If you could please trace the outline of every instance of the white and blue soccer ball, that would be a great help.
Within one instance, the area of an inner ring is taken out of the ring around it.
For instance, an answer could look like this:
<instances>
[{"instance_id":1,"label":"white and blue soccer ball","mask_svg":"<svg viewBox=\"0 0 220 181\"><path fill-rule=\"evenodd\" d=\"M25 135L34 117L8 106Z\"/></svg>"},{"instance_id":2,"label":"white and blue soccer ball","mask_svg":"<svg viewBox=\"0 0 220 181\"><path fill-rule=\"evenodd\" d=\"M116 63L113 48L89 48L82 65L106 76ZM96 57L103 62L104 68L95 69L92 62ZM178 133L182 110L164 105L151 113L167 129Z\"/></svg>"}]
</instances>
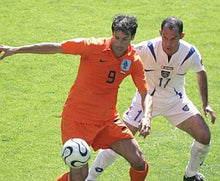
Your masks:
<instances>
[{"instance_id":1,"label":"white and blue soccer ball","mask_svg":"<svg viewBox=\"0 0 220 181\"><path fill-rule=\"evenodd\" d=\"M89 146L85 140L78 138L73 138L75 139L70 139L64 143L61 153L63 161L65 162L65 164L72 168L80 168L87 164L91 156L91 151Z\"/></svg>"}]
</instances>

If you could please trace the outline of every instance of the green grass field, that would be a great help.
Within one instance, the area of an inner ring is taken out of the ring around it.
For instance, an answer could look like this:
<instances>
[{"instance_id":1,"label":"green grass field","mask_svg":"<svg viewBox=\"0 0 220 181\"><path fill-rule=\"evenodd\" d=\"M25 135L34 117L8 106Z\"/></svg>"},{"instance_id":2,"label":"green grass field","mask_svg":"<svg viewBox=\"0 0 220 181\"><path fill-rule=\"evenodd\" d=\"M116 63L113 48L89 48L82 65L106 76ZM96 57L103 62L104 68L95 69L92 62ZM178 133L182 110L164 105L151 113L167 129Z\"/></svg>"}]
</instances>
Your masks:
<instances>
[{"instance_id":1,"label":"green grass field","mask_svg":"<svg viewBox=\"0 0 220 181\"><path fill-rule=\"evenodd\" d=\"M62 0L0 0L0 44L15 46L44 42L61 42L65 40L80 37L102 37L111 36L111 28L112 18L115 14L122 13L137 15L139 26L136 37L133 43L135 43L158 36L161 22L165 17L172 15L181 18L184 23L185 39L193 44L199 49L208 73L209 83L209 101L217 116L220 117L219 111L220 67L219 59L220 55L220 0L206 0L178 0L174 1L164 0L156 0L152 1L142 0L131 1L127 0L90 0L84 1ZM60 130L60 113L65 100L76 75L80 57L64 55L41 55L21 54L6 58L0 64L0 181L53 181L61 174L69 170L63 163L60 156L61 145ZM136 136L150 165L148 181L181 181L189 156L189 152L192 140L187 134L173 128L162 116L153 119L151 135L145 140ZM208 118L205 118L212 132L212 148L201 170L206 177L206 181L220 181L220 129L218 119L215 125L211 125ZM123 159L119 157L114 164L109 167L99 179L101 181L125 181L129 180L128 170L130 165ZM130 103L135 91L134 86L129 78L123 82L119 93L118 108L121 114ZM189 96L200 110L201 104L194 74L189 72L186 86ZM96 153L94 153L90 162L95 158Z\"/></svg>"}]
</instances>

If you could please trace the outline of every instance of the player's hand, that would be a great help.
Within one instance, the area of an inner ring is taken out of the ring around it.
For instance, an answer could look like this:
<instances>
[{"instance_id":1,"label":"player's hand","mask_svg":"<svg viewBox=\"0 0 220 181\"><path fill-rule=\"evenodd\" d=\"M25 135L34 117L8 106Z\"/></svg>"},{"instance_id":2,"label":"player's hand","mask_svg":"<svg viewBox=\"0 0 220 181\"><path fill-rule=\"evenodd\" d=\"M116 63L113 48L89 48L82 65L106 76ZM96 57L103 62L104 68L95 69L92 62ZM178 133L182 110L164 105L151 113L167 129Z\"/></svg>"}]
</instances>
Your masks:
<instances>
[{"instance_id":1,"label":"player's hand","mask_svg":"<svg viewBox=\"0 0 220 181\"><path fill-rule=\"evenodd\" d=\"M2 53L1 57L0 55L0 60L4 59L5 57L10 56L16 53L17 53L16 50L16 48L15 47L11 47L2 45L0 45L0 53Z\"/></svg>"},{"instance_id":2,"label":"player's hand","mask_svg":"<svg viewBox=\"0 0 220 181\"><path fill-rule=\"evenodd\" d=\"M212 124L214 124L216 119L216 117L213 110L212 109L209 105L205 105L207 106L203 106L203 110L206 117L208 117L209 114L211 116L211 120Z\"/></svg>"},{"instance_id":3,"label":"player's hand","mask_svg":"<svg viewBox=\"0 0 220 181\"><path fill-rule=\"evenodd\" d=\"M139 136L143 136L141 137L145 138L149 135L151 130L150 123L151 119L149 118L143 118L140 123L139 126Z\"/></svg>"}]
</instances>

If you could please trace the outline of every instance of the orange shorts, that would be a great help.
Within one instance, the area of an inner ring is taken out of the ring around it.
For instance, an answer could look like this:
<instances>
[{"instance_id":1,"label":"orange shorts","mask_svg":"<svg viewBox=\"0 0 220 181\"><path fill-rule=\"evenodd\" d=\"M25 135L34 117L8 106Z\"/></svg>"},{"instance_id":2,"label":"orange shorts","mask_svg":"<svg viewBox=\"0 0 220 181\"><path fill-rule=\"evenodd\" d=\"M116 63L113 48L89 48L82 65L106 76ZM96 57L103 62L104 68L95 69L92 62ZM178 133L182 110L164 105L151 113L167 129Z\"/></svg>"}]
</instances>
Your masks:
<instances>
[{"instance_id":1,"label":"orange shorts","mask_svg":"<svg viewBox=\"0 0 220 181\"><path fill-rule=\"evenodd\" d=\"M105 149L110 148L110 145L114 142L121 139L129 138L133 138L133 134L132 133L127 127L121 119L110 121L106 123L100 123L95 124L93 123L79 122L72 120L62 119L61 127L62 135L62 139L63 145L68 139L73 138L80 138L85 140L95 151L101 148Z\"/></svg>"}]
</instances>

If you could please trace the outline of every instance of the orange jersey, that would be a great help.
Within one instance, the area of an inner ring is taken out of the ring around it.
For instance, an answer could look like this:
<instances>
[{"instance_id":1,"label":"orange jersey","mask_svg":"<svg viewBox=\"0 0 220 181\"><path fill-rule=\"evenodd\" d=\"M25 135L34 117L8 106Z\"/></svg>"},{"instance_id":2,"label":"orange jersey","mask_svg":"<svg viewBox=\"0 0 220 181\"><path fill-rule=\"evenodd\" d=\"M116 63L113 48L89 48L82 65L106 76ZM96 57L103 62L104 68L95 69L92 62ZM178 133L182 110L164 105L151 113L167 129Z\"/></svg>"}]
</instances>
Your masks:
<instances>
[{"instance_id":1,"label":"orange jersey","mask_svg":"<svg viewBox=\"0 0 220 181\"><path fill-rule=\"evenodd\" d=\"M126 53L121 58L116 58L111 49L111 38L102 38L98 39L94 38L89 38L87 39L75 39L62 43L62 52L65 54L72 54L81 56L78 74L65 103L62 115L63 118L68 119L75 117L84 122L100 122L100 120L105 122L109 120L113 120L118 117L118 112L116 109L116 103L119 86L123 79L129 75L131 75L135 84L139 91L147 90L147 86L145 78L143 64L136 52L130 45Z\"/></svg>"}]
</instances>

